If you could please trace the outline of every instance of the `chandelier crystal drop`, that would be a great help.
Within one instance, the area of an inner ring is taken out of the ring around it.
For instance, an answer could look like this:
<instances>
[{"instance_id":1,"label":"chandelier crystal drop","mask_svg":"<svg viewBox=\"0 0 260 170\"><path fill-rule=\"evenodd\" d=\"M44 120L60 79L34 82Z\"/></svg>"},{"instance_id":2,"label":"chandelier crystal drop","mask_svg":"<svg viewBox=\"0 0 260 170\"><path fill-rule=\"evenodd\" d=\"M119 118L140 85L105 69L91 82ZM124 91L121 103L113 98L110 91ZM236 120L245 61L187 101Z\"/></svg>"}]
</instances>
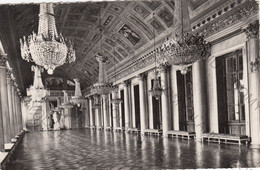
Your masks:
<instances>
[{"instance_id":1,"label":"chandelier crystal drop","mask_svg":"<svg viewBox=\"0 0 260 170\"><path fill-rule=\"evenodd\" d=\"M31 68L34 73L34 78L33 85L28 88L27 89L27 96L30 96L33 102L42 102L42 101L46 96L50 95L50 94L49 90L45 89L43 85L41 76L41 72L43 72L43 69L38 66L32 66Z\"/></svg>"},{"instance_id":2,"label":"chandelier crystal drop","mask_svg":"<svg viewBox=\"0 0 260 170\"><path fill-rule=\"evenodd\" d=\"M153 83L153 88L150 90L149 91L150 94L155 97L156 100L159 100L161 95L162 95L163 91L163 89L161 87L160 83L160 79L158 77L158 71L156 68L155 73L155 77Z\"/></svg>"},{"instance_id":3,"label":"chandelier crystal drop","mask_svg":"<svg viewBox=\"0 0 260 170\"><path fill-rule=\"evenodd\" d=\"M69 63L74 62L76 58L74 49L70 40L65 40L61 34L58 35L55 23L53 4L49 3L41 3L40 6L38 33L38 34L34 32L26 39L25 35L20 41L21 53L22 58L28 62L34 61L37 65L42 66L47 70L48 74L53 74L54 69L59 66L63 65L65 63Z\"/></svg>"},{"instance_id":4,"label":"chandelier crystal drop","mask_svg":"<svg viewBox=\"0 0 260 170\"><path fill-rule=\"evenodd\" d=\"M203 36L198 34L194 34L190 33L191 26L190 23L190 16L188 7L188 3L187 1L179 0L175 0L176 10L174 11L175 15L176 23L178 23L174 29L175 33L175 36L173 36L165 41L160 47L160 53L162 60L166 61L171 65L186 67L187 65L195 63L196 61L204 59L209 56L210 52L210 43L206 42Z\"/></svg>"},{"instance_id":5,"label":"chandelier crystal drop","mask_svg":"<svg viewBox=\"0 0 260 170\"><path fill-rule=\"evenodd\" d=\"M205 41L203 37L204 36L198 35L199 34L194 35L190 33L186 33L182 36L176 36L165 41L162 45L160 49L161 53L161 57L165 59L171 65L186 65L191 64L199 60L204 59L208 56L210 48L210 44Z\"/></svg>"},{"instance_id":6,"label":"chandelier crystal drop","mask_svg":"<svg viewBox=\"0 0 260 170\"><path fill-rule=\"evenodd\" d=\"M77 104L78 108L79 107L87 100L82 96L80 85L79 79L73 79L75 83L75 95L71 97L71 101L72 103Z\"/></svg>"}]
</instances>

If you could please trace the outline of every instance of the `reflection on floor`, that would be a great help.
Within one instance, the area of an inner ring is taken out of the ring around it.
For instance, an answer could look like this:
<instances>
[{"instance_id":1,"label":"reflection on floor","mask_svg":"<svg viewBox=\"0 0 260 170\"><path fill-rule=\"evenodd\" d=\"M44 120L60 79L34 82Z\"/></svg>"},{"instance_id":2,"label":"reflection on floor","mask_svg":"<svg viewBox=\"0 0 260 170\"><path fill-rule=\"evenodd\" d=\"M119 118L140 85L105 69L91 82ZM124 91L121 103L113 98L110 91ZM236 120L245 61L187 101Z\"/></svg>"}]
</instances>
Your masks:
<instances>
[{"instance_id":1,"label":"reflection on floor","mask_svg":"<svg viewBox=\"0 0 260 170\"><path fill-rule=\"evenodd\" d=\"M54 131L29 133L25 135L23 140L18 148L15 157L17 159L11 162L8 169L24 169L28 170L43 169L57 169L61 170L82 169L147 169L176 168L210 168L253 167L260 167L260 149L250 149L245 146L239 147L236 145L225 145L211 144L177 139L148 136L138 136L135 134L130 134L96 131L85 129L80 130Z\"/></svg>"}]
</instances>

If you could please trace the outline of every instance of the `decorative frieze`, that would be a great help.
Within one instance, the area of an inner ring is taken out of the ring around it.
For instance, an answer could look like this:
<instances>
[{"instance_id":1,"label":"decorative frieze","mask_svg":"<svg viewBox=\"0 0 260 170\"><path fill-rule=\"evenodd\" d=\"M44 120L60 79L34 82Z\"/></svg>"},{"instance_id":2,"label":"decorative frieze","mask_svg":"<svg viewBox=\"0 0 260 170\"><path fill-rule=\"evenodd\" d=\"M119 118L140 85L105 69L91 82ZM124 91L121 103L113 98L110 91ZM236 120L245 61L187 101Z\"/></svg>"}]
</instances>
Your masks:
<instances>
[{"instance_id":1,"label":"decorative frieze","mask_svg":"<svg viewBox=\"0 0 260 170\"><path fill-rule=\"evenodd\" d=\"M249 2L245 2L240 8L235 8L229 11L224 15L219 16L218 19L215 15L211 16L213 17L210 22L207 23L202 26L200 25L202 24L196 25L201 27L197 28L196 28L193 26L194 33L199 33L206 37L208 37L225 29L239 22L247 19L251 16L258 13L258 7L254 1L247 1ZM222 11L221 14L223 13Z\"/></svg>"}]
</instances>

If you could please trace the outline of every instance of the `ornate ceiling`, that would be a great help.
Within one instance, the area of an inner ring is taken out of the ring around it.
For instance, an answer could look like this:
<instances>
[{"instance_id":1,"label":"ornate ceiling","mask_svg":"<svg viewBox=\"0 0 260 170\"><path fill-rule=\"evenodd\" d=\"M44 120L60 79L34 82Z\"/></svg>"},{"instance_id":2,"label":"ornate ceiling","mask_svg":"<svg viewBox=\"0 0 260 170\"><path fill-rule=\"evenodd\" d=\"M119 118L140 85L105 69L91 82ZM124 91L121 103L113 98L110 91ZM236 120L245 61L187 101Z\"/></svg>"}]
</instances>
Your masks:
<instances>
[{"instance_id":1,"label":"ornate ceiling","mask_svg":"<svg viewBox=\"0 0 260 170\"><path fill-rule=\"evenodd\" d=\"M53 75L69 78L67 79L79 78L83 88L89 86L97 81L98 73L98 63L94 57L101 49L101 41L102 43L102 51L109 57L108 66L108 70L113 70L115 64L123 63L138 57L138 56L153 46L154 34L156 41L162 40L167 36L174 31L175 21L174 13L175 5L174 0L168 1L140 1L94 2L59 4L55 4L55 15L58 32L63 34L67 38L71 39L76 50L76 61L71 64L66 64L56 69ZM0 38L4 43L11 61L12 66L16 68L16 73L20 79L19 83L23 89L27 88L32 82L32 73L29 66L33 63L28 63L22 60L20 56L20 52L19 39L32 33L32 31L37 31L38 25L38 20L39 6L34 4L28 5L15 5L11 6L7 5L0 6ZM188 0L191 20L195 20L203 12L210 7L214 7L214 4L223 2L224 0L209 1L205 0ZM102 29L102 39L100 33L100 29ZM48 76L45 72L43 77Z\"/></svg>"}]
</instances>

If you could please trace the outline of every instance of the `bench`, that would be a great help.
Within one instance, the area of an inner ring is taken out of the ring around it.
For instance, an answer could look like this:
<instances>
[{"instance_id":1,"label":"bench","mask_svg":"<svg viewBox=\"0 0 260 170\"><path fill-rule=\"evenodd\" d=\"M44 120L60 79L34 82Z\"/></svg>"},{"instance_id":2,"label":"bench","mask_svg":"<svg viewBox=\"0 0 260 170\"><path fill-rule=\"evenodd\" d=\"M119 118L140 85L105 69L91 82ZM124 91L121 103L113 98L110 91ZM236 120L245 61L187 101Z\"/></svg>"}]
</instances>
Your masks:
<instances>
[{"instance_id":1,"label":"bench","mask_svg":"<svg viewBox=\"0 0 260 170\"><path fill-rule=\"evenodd\" d=\"M124 127L117 127L116 126L115 131L124 132Z\"/></svg>"},{"instance_id":2,"label":"bench","mask_svg":"<svg viewBox=\"0 0 260 170\"><path fill-rule=\"evenodd\" d=\"M134 133L140 133L140 130L136 128L129 128L128 127L127 132Z\"/></svg>"},{"instance_id":3,"label":"bench","mask_svg":"<svg viewBox=\"0 0 260 170\"><path fill-rule=\"evenodd\" d=\"M144 132L144 134L148 134L150 136L151 135L155 135L159 136L163 134L162 133L163 131L159 129L145 129Z\"/></svg>"},{"instance_id":4,"label":"bench","mask_svg":"<svg viewBox=\"0 0 260 170\"><path fill-rule=\"evenodd\" d=\"M248 145L249 140L248 136L244 135L239 135L241 136L237 135L225 134L211 133L206 133L202 134L202 139L203 141L214 142L221 144L221 143L230 144L235 144L242 145L242 143L246 143L244 144Z\"/></svg>"},{"instance_id":5,"label":"bench","mask_svg":"<svg viewBox=\"0 0 260 170\"><path fill-rule=\"evenodd\" d=\"M180 131L171 130L167 132L168 136L173 137L181 138L191 140L189 139L194 139L196 135L195 132L181 131Z\"/></svg>"}]
</instances>

